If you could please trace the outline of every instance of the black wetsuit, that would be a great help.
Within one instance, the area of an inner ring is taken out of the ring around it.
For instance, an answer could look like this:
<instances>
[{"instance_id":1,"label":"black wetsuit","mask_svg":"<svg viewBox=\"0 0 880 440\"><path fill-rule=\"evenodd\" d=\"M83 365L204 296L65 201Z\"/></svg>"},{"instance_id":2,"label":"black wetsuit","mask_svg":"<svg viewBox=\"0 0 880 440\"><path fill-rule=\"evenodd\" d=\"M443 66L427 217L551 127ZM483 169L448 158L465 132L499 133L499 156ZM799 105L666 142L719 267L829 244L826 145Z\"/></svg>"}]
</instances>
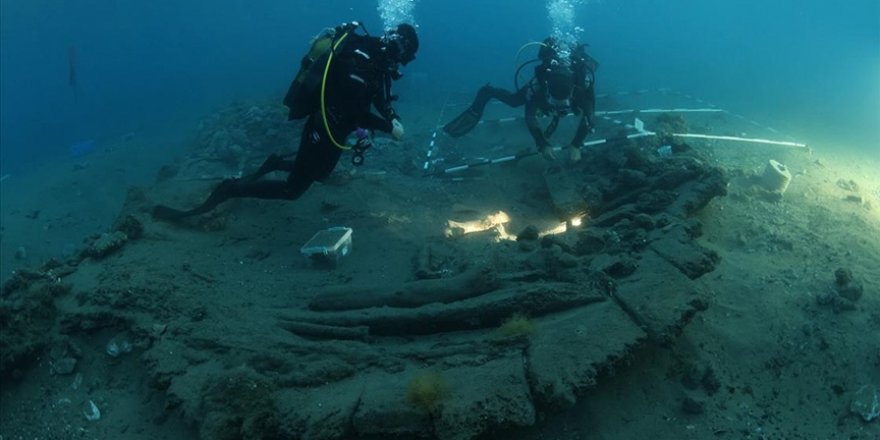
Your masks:
<instances>
[{"instance_id":1,"label":"black wetsuit","mask_svg":"<svg viewBox=\"0 0 880 440\"><path fill-rule=\"evenodd\" d=\"M335 56L330 68L326 93L327 117L333 136L337 142L343 143L348 135L357 128L391 132L393 119L398 117L390 103L390 88L391 78L386 68L387 64L378 38L350 34L343 50ZM286 182L274 181L256 181L242 185L239 197L249 197L296 200L316 181L320 181L328 177L336 166L343 150L333 144L327 134L322 115L319 110L308 117L302 131L299 150L295 159L281 162L278 167L270 171L291 171ZM379 116L371 111L372 105L383 115Z\"/></svg>"},{"instance_id":2,"label":"black wetsuit","mask_svg":"<svg viewBox=\"0 0 880 440\"><path fill-rule=\"evenodd\" d=\"M571 61L574 85L568 107L558 107L551 103L546 76L550 60L546 60L536 67L534 78L514 92L488 85L480 89L472 104L463 115L473 123L463 130L450 130L449 126L456 126L455 121L447 125L447 132L457 137L470 130L482 116L485 107L491 99L496 99L511 107L525 106L525 118L527 127L540 151L551 145L548 139L556 129L560 117L572 111L580 116L577 132L569 145L580 146L592 128L595 106L594 77L595 61L581 51L574 53ZM541 129L538 123L538 113L554 116L547 129ZM461 115L457 120L462 119Z\"/></svg>"},{"instance_id":3,"label":"black wetsuit","mask_svg":"<svg viewBox=\"0 0 880 440\"><path fill-rule=\"evenodd\" d=\"M336 142L343 143L349 134L358 128L391 132L393 119L399 118L391 105L391 92L392 70L379 38L351 33L347 38L344 47L334 55L328 74L325 98L328 122ZM321 181L329 176L338 162L343 151L328 136L320 109L308 116L302 130L300 146L294 159L285 159L276 155L270 156L256 172L240 179L227 179L219 185L202 205L189 211L179 211L161 205L154 208L154 216L161 218L172 219L206 213L229 198L244 197L293 200L297 199L316 181ZM266 174L275 171L290 172L286 180L259 180ZM381 115L371 112L373 106Z\"/></svg>"}]
</instances>

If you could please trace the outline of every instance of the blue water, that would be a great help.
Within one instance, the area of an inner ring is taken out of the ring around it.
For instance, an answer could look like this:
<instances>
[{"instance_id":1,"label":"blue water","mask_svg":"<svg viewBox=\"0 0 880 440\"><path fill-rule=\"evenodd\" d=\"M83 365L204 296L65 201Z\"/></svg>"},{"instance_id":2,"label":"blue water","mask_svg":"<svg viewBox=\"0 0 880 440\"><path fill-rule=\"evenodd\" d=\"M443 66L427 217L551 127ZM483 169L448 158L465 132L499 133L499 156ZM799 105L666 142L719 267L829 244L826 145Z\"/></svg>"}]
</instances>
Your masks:
<instances>
[{"instance_id":1,"label":"blue water","mask_svg":"<svg viewBox=\"0 0 880 440\"><path fill-rule=\"evenodd\" d=\"M281 101L313 36L327 26L360 19L374 35L384 28L375 0L67 0L0 0L0 282L18 267L37 267L50 258L79 258L84 238L103 233L117 216L130 185L153 181L161 164L181 163L203 118L238 100ZM746 204L743 190L729 207L744 209L729 222L712 221L732 210L706 213L706 231L732 224L740 229L707 240L708 247L723 248L728 241L757 257L731 257L730 268L716 277L729 296L716 303L729 321L701 321L706 332L661 355L650 354L642 364L659 361L649 377L623 376L616 384L635 384L622 405L608 399L623 392L613 387L602 390L596 405L578 413L605 434L641 408L660 408L635 426L716 426L676 415L671 405L689 392L672 387L669 374L698 349L719 363L740 354L751 359L729 376L730 405L706 400L708 411L761 434L761 422L796 427L805 411L833 424L862 422L844 418L850 394L866 380L876 385L876 369L864 361L871 319L870 287L853 314L820 315L805 302L827 290L838 261L865 271L866 286L876 286L877 272L869 268L878 248L859 214L838 226L823 218L832 209L841 209L840 218L870 207L841 187L858 183L879 196L880 190L854 166L840 180L826 168L817 166L809 170L836 192L832 197L801 190L781 205ZM836 152L880 158L880 0L581 0L570 25L583 28L581 37L600 64L596 93L665 88L691 95L778 130L779 139L806 142L826 159ZM200 306L170 318L168 337L188 335L206 313L218 328L226 328L223 319L266 318L265 306L293 303L290 286L305 291L359 275L299 273L289 258L315 225L336 219L305 219L311 212L288 211L296 214L272 223L219 232L182 231L203 244L218 240L203 262L190 244L151 255L137 254L123 263L79 272L84 281L64 303L71 305L96 291L84 309L59 311L59 317L91 313L92 301L109 301L118 279L122 286L149 282L182 296L171 304L208 301L175 277L196 277L227 298L215 309ZM544 0L418 0L412 12L420 29L421 49L396 86L409 149L425 145L444 102L453 94L464 104L485 82L511 88L518 49L526 43L541 40L553 31ZM116 401L134 388L140 394L148 381L130 375L142 372L144 357L108 365L101 333L83 336L86 354L98 343L101 358L85 355L80 365L89 386L81 390L98 395L108 417L91 431L137 434L145 426L171 433L177 416L162 427L175 396L164 410L134 412ZM24 432L51 432L42 423L73 417L85 424L78 406L65 410L52 387L68 379L48 375L51 353L40 355L35 388L20 387L17 398L8 398L0 415ZM781 382L770 367L790 353L806 357L814 344L822 355L793 363ZM245 266L271 242L264 258L277 248L273 265L252 272ZM255 299L241 295L240 285L253 279L271 293ZM846 388L842 400L808 408L802 402ZM794 209L799 203L845 198L840 204L813 211ZM196 375L242 360L220 355ZM149 202L192 203L204 195L194 192L187 198L160 197ZM199 271L224 271L233 266L245 277L224 274L216 282ZM769 316L767 334L739 331ZM371 236L365 226L384 221L385 211L365 216L363 238ZM50 337L59 344L79 339L72 328ZM166 400L137 394L134 401L159 408ZM156 228L149 247L176 236ZM798 403L789 419L771 403ZM383 279L401 279L410 268L402 263ZM252 239L238 231L260 231L253 241L231 247L226 244ZM402 236L400 249L416 247L408 232ZM753 279L728 281L754 267ZM169 360L158 369L175 369L185 361ZM165 266L140 266L155 258L167 259ZM162 316L179 310L159 306L156 325ZM782 258L767 268L756 266L772 260L771 250ZM786 266L796 255L812 264ZM122 309L134 295L130 289L118 302ZM70 53L74 52L75 84L71 84ZM412 201L431 197L412 189ZM320 209L338 207L333 196ZM252 326L274 329L270 319ZM802 388L776 399L785 388ZM649 397L629 409L633 398ZM179 263L182 271L161 272ZM142 193L131 191L134 206ZM207 188L212 182L187 182ZM815 240L817 247L795 244ZM534 196L524 193L524 207ZM655 401L652 394L671 394ZM657 376L669 383L651 383Z\"/></svg>"},{"instance_id":2,"label":"blue water","mask_svg":"<svg viewBox=\"0 0 880 440\"><path fill-rule=\"evenodd\" d=\"M374 2L363 0L304 1L268 0L256 3L242 0L121 2L86 0L74 2L3 0L0 6L0 174L39 166L40 159L69 154L70 146L84 140L117 136L131 132L187 135L201 116L236 99L281 98L311 37L324 26L355 18L365 22L376 33L383 27ZM577 8L576 22L593 55L601 62L599 92L665 86L695 95L778 128L805 141L832 143L870 152L880 152L880 2L874 0L828 1L711 1L606 0L589 2ZM421 31L422 49L406 73L429 80L434 94L472 90L487 81L510 86L515 52L523 43L542 38L550 32L545 4L534 0L504 1L420 0L413 11ZM68 48L75 47L76 91L68 83Z\"/></svg>"}]
</instances>

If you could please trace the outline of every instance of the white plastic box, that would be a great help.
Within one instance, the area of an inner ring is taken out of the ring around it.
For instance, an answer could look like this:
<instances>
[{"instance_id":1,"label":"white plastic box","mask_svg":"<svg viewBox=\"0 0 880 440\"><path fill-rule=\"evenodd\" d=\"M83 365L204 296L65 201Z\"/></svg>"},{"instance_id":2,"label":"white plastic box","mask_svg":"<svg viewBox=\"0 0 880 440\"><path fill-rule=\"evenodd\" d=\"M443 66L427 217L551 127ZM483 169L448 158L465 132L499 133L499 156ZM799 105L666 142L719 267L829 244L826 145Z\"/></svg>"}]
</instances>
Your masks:
<instances>
[{"instance_id":1,"label":"white plastic box","mask_svg":"<svg viewBox=\"0 0 880 440\"><path fill-rule=\"evenodd\" d=\"M347 255L351 251L352 241L352 229L347 227L332 227L318 232L300 249L301 253L311 261L314 266L335 267L341 259Z\"/></svg>"}]
</instances>

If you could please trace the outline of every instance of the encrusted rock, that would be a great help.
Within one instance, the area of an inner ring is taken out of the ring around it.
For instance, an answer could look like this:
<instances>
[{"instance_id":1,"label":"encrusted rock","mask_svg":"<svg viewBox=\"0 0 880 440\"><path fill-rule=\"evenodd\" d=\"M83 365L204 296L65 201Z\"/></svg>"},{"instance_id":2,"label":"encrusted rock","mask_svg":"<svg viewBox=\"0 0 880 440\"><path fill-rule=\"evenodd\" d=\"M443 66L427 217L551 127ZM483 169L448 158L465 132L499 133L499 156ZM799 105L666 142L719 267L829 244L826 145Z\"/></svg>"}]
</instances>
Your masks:
<instances>
[{"instance_id":1,"label":"encrusted rock","mask_svg":"<svg viewBox=\"0 0 880 440\"><path fill-rule=\"evenodd\" d=\"M118 220L114 228L117 232L121 232L125 235L127 239L135 240L143 236L144 227L140 220L131 215L126 215Z\"/></svg>"},{"instance_id":2,"label":"encrusted rock","mask_svg":"<svg viewBox=\"0 0 880 440\"><path fill-rule=\"evenodd\" d=\"M858 300L862 295L863 291L863 286L861 282L853 278L851 271L844 268L840 268L835 271L835 286L837 291L840 296L854 302Z\"/></svg>"},{"instance_id":3,"label":"encrusted rock","mask_svg":"<svg viewBox=\"0 0 880 440\"><path fill-rule=\"evenodd\" d=\"M517 235L516 240L519 241L528 241L537 240L539 237L539 232L537 228L533 225L529 225L525 228Z\"/></svg>"},{"instance_id":4,"label":"encrusted rock","mask_svg":"<svg viewBox=\"0 0 880 440\"><path fill-rule=\"evenodd\" d=\"M123 232L115 231L116 232L102 233L97 239L96 238L85 252L84 256L101 259L123 247L128 240L128 236Z\"/></svg>"},{"instance_id":5,"label":"encrusted rock","mask_svg":"<svg viewBox=\"0 0 880 440\"><path fill-rule=\"evenodd\" d=\"M821 305L830 305L836 314L837 313L855 309L855 302L862 296L863 290L863 286L861 282L854 279L850 270L844 268L840 268L835 271L835 281L833 289L821 294L817 295L817 302Z\"/></svg>"}]
</instances>

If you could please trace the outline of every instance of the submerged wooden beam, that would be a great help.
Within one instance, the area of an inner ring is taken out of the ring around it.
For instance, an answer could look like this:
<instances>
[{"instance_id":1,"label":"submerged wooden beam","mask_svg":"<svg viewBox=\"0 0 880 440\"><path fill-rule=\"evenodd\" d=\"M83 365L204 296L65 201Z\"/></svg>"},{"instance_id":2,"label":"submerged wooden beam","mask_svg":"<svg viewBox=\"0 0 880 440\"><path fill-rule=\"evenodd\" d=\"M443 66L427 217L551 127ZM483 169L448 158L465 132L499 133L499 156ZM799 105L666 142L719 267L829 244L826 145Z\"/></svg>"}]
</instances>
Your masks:
<instances>
[{"instance_id":1,"label":"submerged wooden beam","mask_svg":"<svg viewBox=\"0 0 880 440\"><path fill-rule=\"evenodd\" d=\"M348 327L332 326L310 323L291 321L286 321L279 325L286 330L297 335L309 338L347 340L363 340L367 338L369 334L369 327L362 326Z\"/></svg>"},{"instance_id":2,"label":"submerged wooden beam","mask_svg":"<svg viewBox=\"0 0 880 440\"><path fill-rule=\"evenodd\" d=\"M401 309L384 307L349 311L316 313L312 312L290 312L279 315L282 327L289 322L314 324L333 327L369 327L369 335L388 336L405 336L497 327L502 322L516 312L536 317L594 303L605 301L607 297L587 286L565 283L524 283L476 297L448 304L435 303L416 308Z\"/></svg>"},{"instance_id":3,"label":"submerged wooden beam","mask_svg":"<svg viewBox=\"0 0 880 440\"><path fill-rule=\"evenodd\" d=\"M349 286L327 289L318 294L309 304L310 309L316 311L333 311L356 310L377 307L413 308L433 303L449 303L484 294L498 288L501 284L495 271L489 267L477 267L450 278L421 280L404 283L398 287L389 289L387 285L349 287Z\"/></svg>"}]
</instances>

